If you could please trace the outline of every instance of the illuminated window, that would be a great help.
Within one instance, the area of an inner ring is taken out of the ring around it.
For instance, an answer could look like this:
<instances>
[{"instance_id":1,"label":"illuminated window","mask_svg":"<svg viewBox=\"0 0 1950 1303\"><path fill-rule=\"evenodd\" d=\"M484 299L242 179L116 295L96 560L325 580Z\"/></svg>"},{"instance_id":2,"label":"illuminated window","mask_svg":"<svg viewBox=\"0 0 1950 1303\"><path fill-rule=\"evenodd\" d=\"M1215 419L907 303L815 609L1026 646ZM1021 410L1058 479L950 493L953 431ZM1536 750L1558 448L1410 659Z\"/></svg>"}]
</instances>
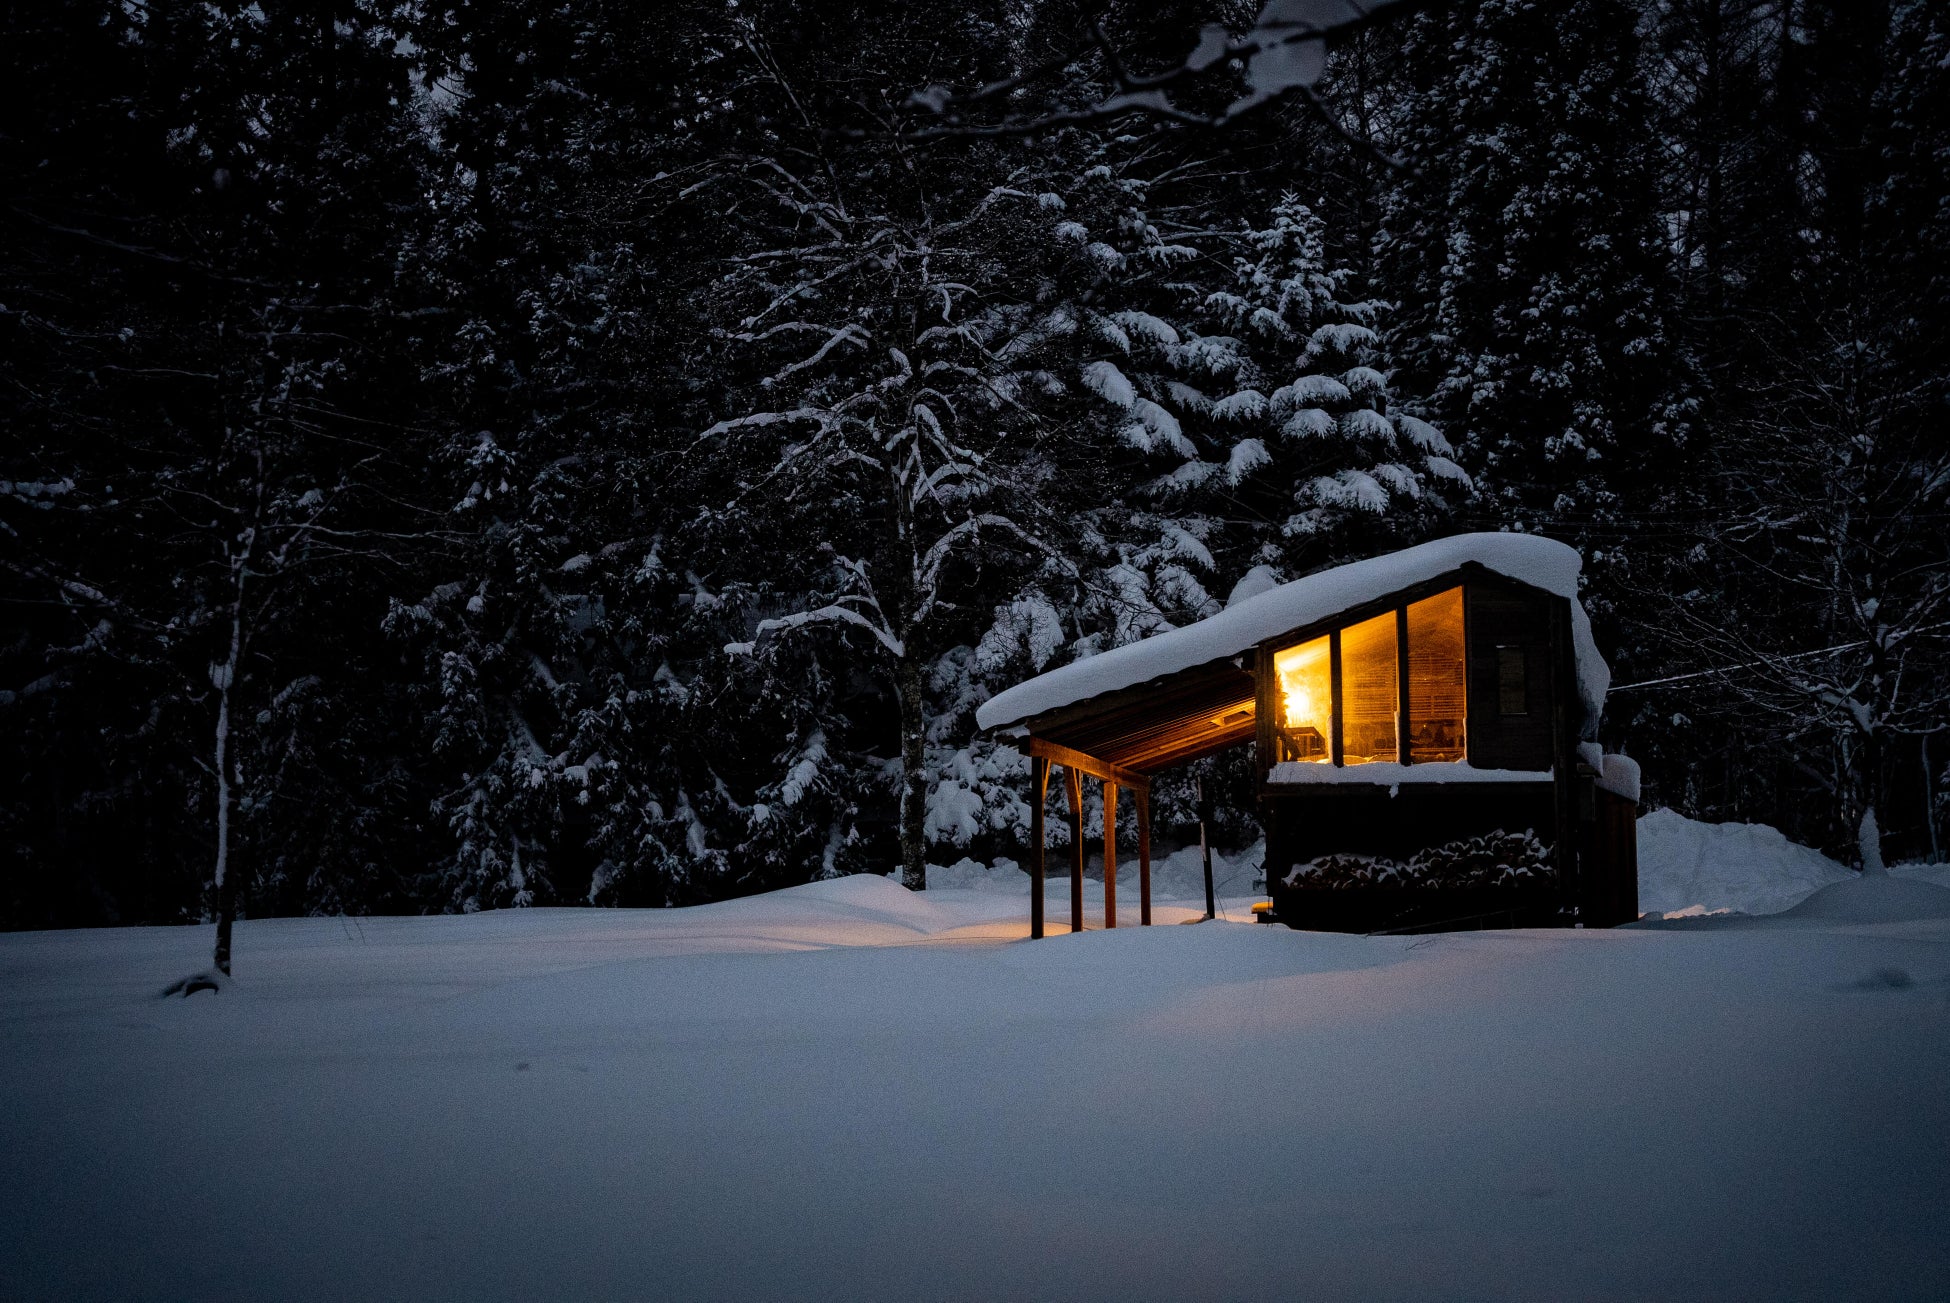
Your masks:
<instances>
[{"instance_id":1,"label":"illuminated window","mask_svg":"<svg viewBox=\"0 0 1950 1303\"><path fill-rule=\"evenodd\" d=\"M1323 637L1275 653L1274 666L1281 700L1276 725L1278 761L1329 762L1330 758L1327 741L1332 719L1332 694L1329 638Z\"/></svg>"},{"instance_id":2,"label":"illuminated window","mask_svg":"<svg viewBox=\"0 0 1950 1303\"><path fill-rule=\"evenodd\" d=\"M1465 674L1463 593L1459 587L1407 606L1409 673L1409 758L1416 763L1463 760L1465 752Z\"/></svg>"},{"instance_id":3,"label":"illuminated window","mask_svg":"<svg viewBox=\"0 0 1950 1303\"><path fill-rule=\"evenodd\" d=\"M1341 639L1342 701L1343 706L1342 737L1343 764L1397 760L1397 721L1399 704L1397 670L1397 618L1394 610L1342 630Z\"/></svg>"},{"instance_id":4,"label":"illuminated window","mask_svg":"<svg viewBox=\"0 0 1950 1303\"><path fill-rule=\"evenodd\" d=\"M1328 740L1338 739L1338 758L1343 765L1396 761L1414 764L1463 762L1467 755L1467 669L1464 589L1459 586L1273 654L1280 705L1274 730L1276 761L1332 762L1336 755ZM1526 647L1497 646L1497 712L1507 715L1529 713Z\"/></svg>"}]
</instances>

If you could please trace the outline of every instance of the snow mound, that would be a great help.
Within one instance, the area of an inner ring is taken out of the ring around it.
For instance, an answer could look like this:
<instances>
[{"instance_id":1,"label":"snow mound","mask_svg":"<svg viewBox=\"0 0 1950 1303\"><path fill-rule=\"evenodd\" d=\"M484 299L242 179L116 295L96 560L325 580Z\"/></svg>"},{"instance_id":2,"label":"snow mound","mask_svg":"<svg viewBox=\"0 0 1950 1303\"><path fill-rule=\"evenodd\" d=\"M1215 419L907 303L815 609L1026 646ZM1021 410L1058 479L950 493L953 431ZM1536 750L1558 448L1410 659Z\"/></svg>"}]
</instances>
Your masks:
<instances>
[{"instance_id":1,"label":"snow mound","mask_svg":"<svg viewBox=\"0 0 1950 1303\"><path fill-rule=\"evenodd\" d=\"M1153 860L1152 871L1154 899L1203 902L1203 859L1198 845L1194 843L1169 852ZM1215 891L1221 899L1251 895L1264 859L1264 839L1238 851L1214 848L1212 854ZM1121 891L1129 883L1135 883L1135 862L1128 867L1120 861L1118 877Z\"/></svg>"},{"instance_id":2,"label":"snow mound","mask_svg":"<svg viewBox=\"0 0 1950 1303\"><path fill-rule=\"evenodd\" d=\"M1816 891L1800 903L1783 912L1783 917L1847 923L1907 922L1930 919L1950 919L1950 888L1924 881L1877 874L1834 883Z\"/></svg>"},{"instance_id":3,"label":"snow mound","mask_svg":"<svg viewBox=\"0 0 1950 1303\"><path fill-rule=\"evenodd\" d=\"M966 856L950 865L930 864L926 872L929 892L948 890L1001 894L1026 898L1029 891L1029 879L1026 871L1013 860L1006 857L997 858L991 866Z\"/></svg>"},{"instance_id":4,"label":"snow mound","mask_svg":"<svg viewBox=\"0 0 1950 1303\"><path fill-rule=\"evenodd\" d=\"M1254 565L1235 585L1224 603L1228 609L1277 587L1280 581L1272 568L1265 565Z\"/></svg>"},{"instance_id":5,"label":"snow mound","mask_svg":"<svg viewBox=\"0 0 1950 1303\"><path fill-rule=\"evenodd\" d=\"M871 874L859 874L795 886L723 903L716 908L762 916L766 922L816 922L881 924L929 935L959 926L962 921L927 898L926 894L913 892L889 878Z\"/></svg>"},{"instance_id":6,"label":"snow mound","mask_svg":"<svg viewBox=\"0 0 1950 1303\"><path fill-rule=\"evenodd\" d=\"M780 889L763 894L776 901L816 902L882 910L896 913L907 912L922 901L917 894L883 876L872 874L855 874Z\"/></svg>"},{"instance_id":7,"label":"snow mound","mask_svg":"<svg viewBox=\"0 0 1950 1303\"><path fill-rule=\"evenodd\" d=\"M1852 871L1813 849L1793 842L1772 826L1740 823L1714 824L1689 819L1670 809L1657 809L1637 821L1640 910L1667 916L1733 912L1752 915L1777 913L1791 908L1822 888L1854 879Z\"/></svg>"}]
</instances>

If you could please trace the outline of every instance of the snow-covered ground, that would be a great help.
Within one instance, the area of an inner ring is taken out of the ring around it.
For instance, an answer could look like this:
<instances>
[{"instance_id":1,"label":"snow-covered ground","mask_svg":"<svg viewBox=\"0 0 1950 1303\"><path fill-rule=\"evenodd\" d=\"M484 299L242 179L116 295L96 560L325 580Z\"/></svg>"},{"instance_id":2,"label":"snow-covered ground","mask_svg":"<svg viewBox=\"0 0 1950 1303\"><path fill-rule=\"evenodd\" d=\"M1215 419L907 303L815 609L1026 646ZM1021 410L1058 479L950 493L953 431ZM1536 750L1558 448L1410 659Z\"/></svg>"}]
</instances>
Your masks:
<instances>
[{"instance_id":1,"label":"snow-covered ground","mask_svg":"<svg viewBox=\"0 0 1950 1303\"><path fill-rule=\"evenodd\" d=\"M530 911L419 919L246 921L237 929L237 980L219 993L162 1001L154 993L203 957L208 929L131 929L0 936L0 1296L9 1299L1074 1298L1945 1299L1950 1282L1950 893L1917 881L1841 882L1783 919L1712 916L1607 932L1533 931L1367 939L1220 922L1023 940L1027 902L961 866L967 885L918 895L865 876L683 911Z\"/></svg>"}]
</instances>

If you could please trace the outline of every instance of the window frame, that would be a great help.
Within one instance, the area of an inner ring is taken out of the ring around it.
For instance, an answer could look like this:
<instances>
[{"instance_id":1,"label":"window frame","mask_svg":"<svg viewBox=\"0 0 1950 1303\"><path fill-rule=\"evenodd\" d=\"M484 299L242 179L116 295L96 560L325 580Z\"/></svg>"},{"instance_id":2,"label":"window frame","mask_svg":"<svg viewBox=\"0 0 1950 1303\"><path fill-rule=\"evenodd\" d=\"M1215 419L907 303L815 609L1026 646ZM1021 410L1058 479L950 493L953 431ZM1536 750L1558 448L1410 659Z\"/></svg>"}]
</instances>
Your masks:
<instances>
[{"instance_id":1,"label":"window frame","mask_svg":"<svg viewBox=\"0 0 1950 1303\"><path fill-rule=\"evenodd\" d=\"M1396 743L1395 763L1404 767L1469 763L1473 735L1470 725L1477 704L1470 692L1470 581L1460 576L1451 575L1375 602L1363 604L1261 644L1258 653L1260 692L1256 708L1268 722L1278 717L1284 703L1273 657L1324 637L1329 641L1330 722L1327 759L1301 763L1326 763L1337 769L1358 769L1375 762L1346 763L1343 745L1346 726L1342 647L1342 631L1393 612L1395 621ZM1414 604L1452 591L1458 592L1462 614L1462 663L1464 679L1463 754L1451 760L1416 759L1411 727L1408 608ZM1275 728L1270 723L1259 730L1261 783L1280 760Z\"/></svg>"}]
</instances>

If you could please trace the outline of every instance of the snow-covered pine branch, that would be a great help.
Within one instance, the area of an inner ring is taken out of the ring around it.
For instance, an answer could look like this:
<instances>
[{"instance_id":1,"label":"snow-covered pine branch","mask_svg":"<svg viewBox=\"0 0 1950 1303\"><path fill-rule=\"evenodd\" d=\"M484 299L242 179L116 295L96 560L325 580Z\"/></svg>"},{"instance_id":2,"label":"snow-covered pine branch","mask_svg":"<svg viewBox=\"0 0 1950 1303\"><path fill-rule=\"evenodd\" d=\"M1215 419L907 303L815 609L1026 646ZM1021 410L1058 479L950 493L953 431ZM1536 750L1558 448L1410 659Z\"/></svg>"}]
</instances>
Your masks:
<instances>
[{"instance_id":1,"label":"snow-covered pine branch","mask_svg":"<svg viewBox=\"0 0 1950 1303\"><path fill-rule=\"evenodd\" d=\"M777 636L805 626L826 623L839 623L866 629L891 656L898 659L906 654L904 643L888 629L883 621L870 620L859 612L841 603L834 603L816 609L762 620L757 627L758 642L727 644L727 654L749 654L768 636Z\"/></svg>"},{"instance_id":2,"label":"snow-covered pine branch","mask_svg":"<svg viewBox=\"0 0 1950 1303\"><path fill-rule=\"evenodd\" d=\"M1320 100L1315 89L1325 69L1327 43L1347 38L1385 18L1394 18L1437 0L1266 0L1251 26L1236 37L1219 25L1204 26L1194 47L1176 63L1146 74L1135 72L1100 22L1092 22L1087 40L1034 67L993 82L959 91L938 83L910 93L905 107L919 117L876 131L845 129L834 134L863 138L881 136L909 143L963 137L1018 136L1136 116L1199 126L1221 126L1247 112L1291 94L1297 95L1345 142L1391 167L1403 166L1367 136L1358 134ZM1093 78L1105 89L1091 102L1080 107L1019 109L1033 85L1064 84L1094 61ZM1220 83L1220 76L1235 72L1230 101L1217 111L1185 107L1175 96L1183 90Z\"/></svg>"}]
</instances>

